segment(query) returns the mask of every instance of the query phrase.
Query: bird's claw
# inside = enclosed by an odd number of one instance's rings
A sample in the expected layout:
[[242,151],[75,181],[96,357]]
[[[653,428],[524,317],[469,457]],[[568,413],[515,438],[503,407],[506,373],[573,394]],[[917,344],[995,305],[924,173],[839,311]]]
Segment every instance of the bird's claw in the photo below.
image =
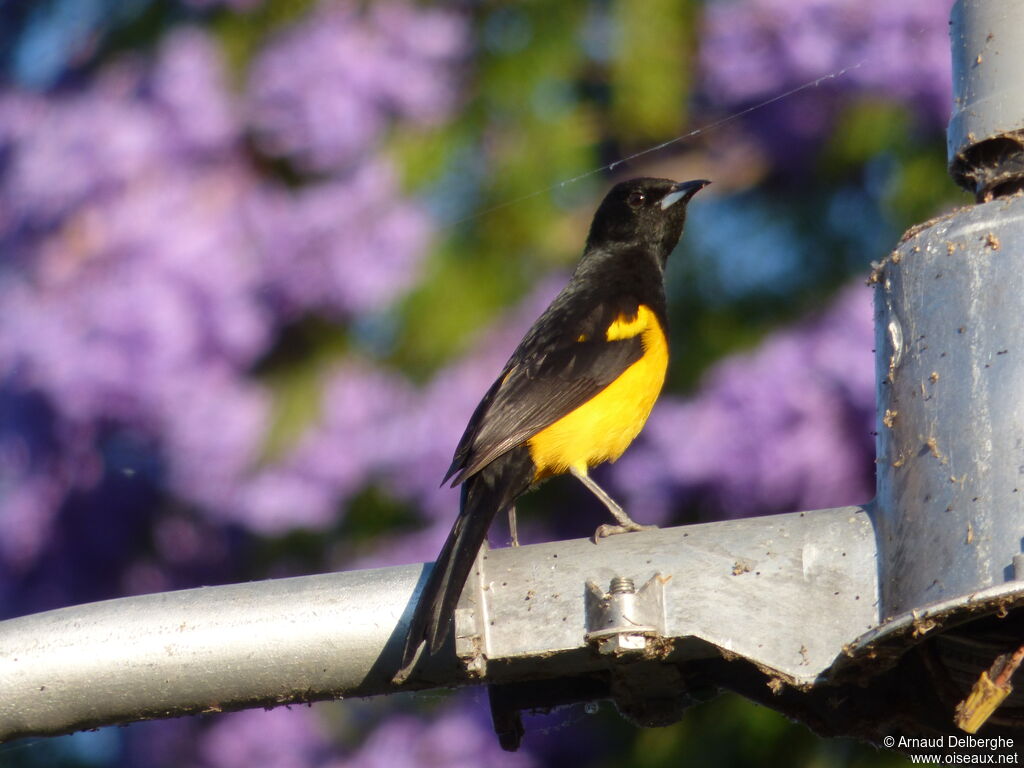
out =
[[632,522],[629,524],[623,524],[619,525],[605,524],[600,525],[595,531],[594,538],[596,544],[600,539],[619,534],[640,531],[644,531],[657,530],[658,526],[654,525],[645,525]]

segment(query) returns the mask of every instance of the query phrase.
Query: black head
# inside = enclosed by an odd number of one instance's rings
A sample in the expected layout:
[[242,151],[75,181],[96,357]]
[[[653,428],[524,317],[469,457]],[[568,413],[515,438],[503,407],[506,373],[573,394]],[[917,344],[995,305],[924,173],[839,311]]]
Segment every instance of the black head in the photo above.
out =
[[607,195],[596,212],[587,241],[587,250],[619,245],[653,249],[662,266],[681,237],[685,221],[687,203],[699,191],[711,182],[704,180],[681,182],[655,178],[638,178],[618,183]]

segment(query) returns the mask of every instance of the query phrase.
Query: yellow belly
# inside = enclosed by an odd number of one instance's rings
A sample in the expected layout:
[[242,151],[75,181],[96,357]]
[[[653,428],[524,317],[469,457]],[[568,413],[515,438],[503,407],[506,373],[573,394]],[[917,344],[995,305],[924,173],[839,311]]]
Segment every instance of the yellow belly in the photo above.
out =
[[536,469],[535,479],[563,473],[572,468],[584,471],[605,461],[615,461],[626,449],[643,427],[663,386],[668,360],[668,352],[665,336],[655,315],[648,307],[641,305],[635,318],[620,318],[608,328],[606,337],[609,341],[641,335],[644,354],[609,385],[592,399],[530,438],[527,443]]

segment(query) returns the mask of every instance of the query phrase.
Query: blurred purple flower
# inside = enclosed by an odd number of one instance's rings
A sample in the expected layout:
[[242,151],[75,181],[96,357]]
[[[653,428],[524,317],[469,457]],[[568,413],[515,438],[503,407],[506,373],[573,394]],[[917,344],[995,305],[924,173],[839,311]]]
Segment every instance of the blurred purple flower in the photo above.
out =
[[105,70],[88,92],[57,99],[10,92],[0,93],[0,114],[14,118],[5,132],[9,159],[0,182],[0,196],[7,211],[7,226],[21,225],[36,228],[52,225],[80,204],[93,202],[143,172],[164,149],[160,126],[152,110],[131,98],[139,83],[139,74],[130,64]]
[[206,371],[194,373],[182,381],[167,382],[155,407],[159,422],[157,429],[167,460],[167,486],[180,496],[204,507],[215,518],[217,511],[231,506],[235,501],[239,485],[257,462],[269,422],[269,397],[263,389],[243,379]]
[[[430,229],[425,212],[401,198],[389,165],[360,146],[360,162],[341,175],[291,192],[258,178],[242,152],[240,111],[228,88],[221,54],[208,34],[194,28],[177,28],[163,39],[151,65],[139,56],[116,59],[80,90],[45,97],[0,90],[0,241],[8,258],[0,275],[0,372],[19,391],[42,392],[54,407],[58,423],[91,426],[115,424],[163,457],[162,479],[176,495],[205,509],[212,519],[231,521],[263,533],[329,525],[341,503],[370,481],[384,460],[378,455],[400,437],[371,434],[366,425],[406,406],[401,384],[379,372],[339,374],[325,397],[326,419],[283,459],[258,466],[270,416],[270,395],[249,377],[249,369],[271,346],[280,323],[308,310],[349,316],[382,308],[414,282]],[[442,115],[451,91],[449,59],[462,49],[463,29],[453,16],[392,4],[360,14],[335,6],[322,12],[383,57],[441,78],[432,90],[406,94],[411,74],[381,66],[362,72],[360,96],[379,111],[424,121]],[[17,502],[3,518],[21,552],[29,552],[66,496],[105,477],[105,460],[94,452],[91,473],[64,473],[61,485],[43,480],[45,472],[22,465],[6,466],[1,482]],[[339,423],[337,400],[364,402],[382,404],[357,424]],[[336,65],[347,56],[355,72],[366,65],[357,48],[330,52]],[[134,583],[158,583],[158,572],[139,563]],[[370,382],[355,394],[337,395],[342,380],[356,382]],[[124,472],[144,457],[124,457]],[[48,460],[61,464],[62,446]],[[422,95],[437,111],[415,102]],[[416,37],[427,25],[431,40]],[[24,521],[39,520],[34,534]]]
[[709,371],[701,388],[690,401],[662,398],[637,445],[612,470],[615,485],[624,492],[634,510],[646,509],[644,519],[665,518],[682,504],[695,505],[711,519],[864,503],[873,495],[874,364],[871,295],[862,285],[845,290],[827,312],[792,329],[774,333],[753,353],[727,359]]
[[201,152],[229,149],[239,134],[225,80],[223,66],[214,43],[200,30],[183,28],[166,38],[151,69],[139,58],[124,57],[104,68],[86,89],[62,95],[33,95],[12,90],[0,92],[0,153],[5,149],[10,159],[0,178],[0,196],[9,210],[0,223],[0,236],[15,224],[36,229],[55,225],[81,205],[100,207],[111,196],[125,191],[130,184],[155,182],[162,164],[177,170],[184,159]]
[[245,254],[243,234],[231,210],[240,189],[232,172],[188,175],[168,171],[158,184],[137,183],[130,193],[109,198],[102,207],[85,206],[63,224],[62,229],[39,244],[31,274],[0,281],[0,364],[20,371],[23,382],[48,394],[63,414],[77,421],[113,418],[151,428],[157,424],[165,400],[174,399],[171,391],[195,375],[205,387],[208,381],[246,368],[266,346],[271,328],[255,294],[257,273]]
[[358,751],[349,758],[332,763],[332,768],[475,768],[480,765],[498,768],[527,768],[538,764],[526,750],[514,753],[502,751],[494,735],[487,726],[461,706],[455,706],[438,713],[427,722],[417,717],[399,715],[388,718],[373,731]]
[[[168,129],[182,152],[209,153],[230,149],[239,138],[239,118],[234,101],[228,98],[227,74],[217,43],[200,29],[184,27],[174,30],[163,40],[160,54],[149,76],[149,91],[155,105],[163,109],[164,130]],[[236,6],[247,3],[236,0]]]
[[[58,433],[92,428],[85,443],[98,439],[100,425],[120,424],[138,437],[137,446],[159,444],[167,460],[170,486],[184,498],[200,503],[216,503],[255,457],[266,429],[267,397],[242,375],[270,343],[273,319],[261,306],[259,275],[240,213],[251,179],[232,152],[238,129],[232,126],[219,58],[211,42],[196,30],[184,30],[167,37],[151,73],[139,61],[124,59],[105,69],[94,83],[77,93],[45,98],[10,92],[0,93],[0,113],[14,117],[0,133],[0,146],[9,159],[0,176],[0,209],[9,213],[0,223],[0,235],[18,260],[0,275],[0,369],[18,390],[43,393],[55,410]],[[73,470],[46,470],[47,483],[27,467],[8,467],[8,485],[18,489],[19,506],[4,515],[8,522],[32,517],[39,525],[52,518],[71,492],[90,490],[110,470],[100,453],[57,444],[49,461]],[[122,456],[124,472],[144,456]],[[23,559],[32,550],[25,541],[19,550]]]
[[465,697],[458,697],[427,720],[410,715],[391,716],[371,726],[369,733],[356,748],[347,750],[339,746],[328,730],[327,720],[319,716],[324,707],[281,707],[270,710],[251,710],[215,716],[208,727],[195,736],[197,757],[189,761],[198,768],[237,768],[255,766],[262,768],[372,768],[379,765],[394,768],[466,768],[485,765],[497,768],[528,768],[537,764],[528,752],[508,753],[502,751],[479,708],[467,706]]
[[851,68],[834,86],[846,90],[852,87],[902,99],[927,108],[931,117],[945,120],[950,108],[950,64],[947,33],[948,6],[928,0],[909,0],[897,3],[880,0],[732,0],[707,4],[700,51],[707,97],[727,107],[773,96],[785,90],[845,68]]
[[258,145],[270,156],[288,157],[302,170],[316,172],[336,170],[358,160],[375,146],[391,116],[422,123],[433,122],[446,115],[455,97],[453,62],[466,50],[466,31],[459,17],[444,11],[419,9],[395,2],[375,4],[362,14],[354,3],[339,0],[322,3],[319,9],[288,30],[262,52],[253,65],[249,83],[249,109]]
[[[407,427],[404,416],[412,404],[412,391],[403,379],[376,369],[364,363],[351,362],[336,371],[325,384],[322,402],[322,417],[315,433],[299,444],[297,451],[303,458],[303,463],[309,471],[349,493],[357,489],[367,474],[377,470],[389,458],[402,452],[406,441]],[[353,447],[348,458],[351,464],[346,467],[331,456],[333,447],[350,440]]]
[[359,554],[344,566],[349,569],[378,568],[423,562],[432,562],[436,557],[448,535],[458,509],[458,492],[454,491],[449,494],[452,500],[447,509],[450,518],[430,521],[426,527],[410,533],[399,533],[377,539],[370,550]]
[[335,522],[345,502],[380,473],[384,457],[397,452],[404,437],[404,417],[410,404],[411,392],[403,380],[365,364],[350,363],[332,373],[324,385],[320,417],[285,455],[255,474],[240,481],[235,503],[222,507],[219,513],[233,517],[250,529],[263,534],[275,535],[297,527],[316,529],[328,527]]
[[299,706],[290,708],[281,707],[267,711],[256,709],[221,715],[199,735],[197,767],[225,768],[315,768],[328,765],[328,758],[332,750],[321,723],[311,707]]
[[58,435],[52,412],[38,395],[29,395],[0,387],[0,572],[22,573],[34,564],[52,532],[58,504],[68,490],[70,469],[63,458],[67,453],[76,454],[67,443],[88,445],[91,434],[74,436],[73,431],[65,428],[63,435]]
[[249,202],[247,220],[260,248],[266,292],[278,312],[286,316],[309,310],[348,315],[380,310],[408,289],[418,278],[418,266],[426,248],[431,228],[425,212],[400,196],[392,169],[383,159],[365,163],[349,176],[294,190],[264,186]]

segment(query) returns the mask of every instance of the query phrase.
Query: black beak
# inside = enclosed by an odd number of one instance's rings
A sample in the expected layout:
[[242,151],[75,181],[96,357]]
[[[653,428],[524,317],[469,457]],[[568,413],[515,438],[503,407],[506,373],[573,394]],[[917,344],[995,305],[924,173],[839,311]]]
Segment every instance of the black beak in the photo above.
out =
[[688,202],[696,193],[711,183],[709,180],[694,180],[692,181],[680,182],[674,185],[671,191],[665,195],[661,202],[661,209],[666,210],[676,203],[681,201],[684,203]]

